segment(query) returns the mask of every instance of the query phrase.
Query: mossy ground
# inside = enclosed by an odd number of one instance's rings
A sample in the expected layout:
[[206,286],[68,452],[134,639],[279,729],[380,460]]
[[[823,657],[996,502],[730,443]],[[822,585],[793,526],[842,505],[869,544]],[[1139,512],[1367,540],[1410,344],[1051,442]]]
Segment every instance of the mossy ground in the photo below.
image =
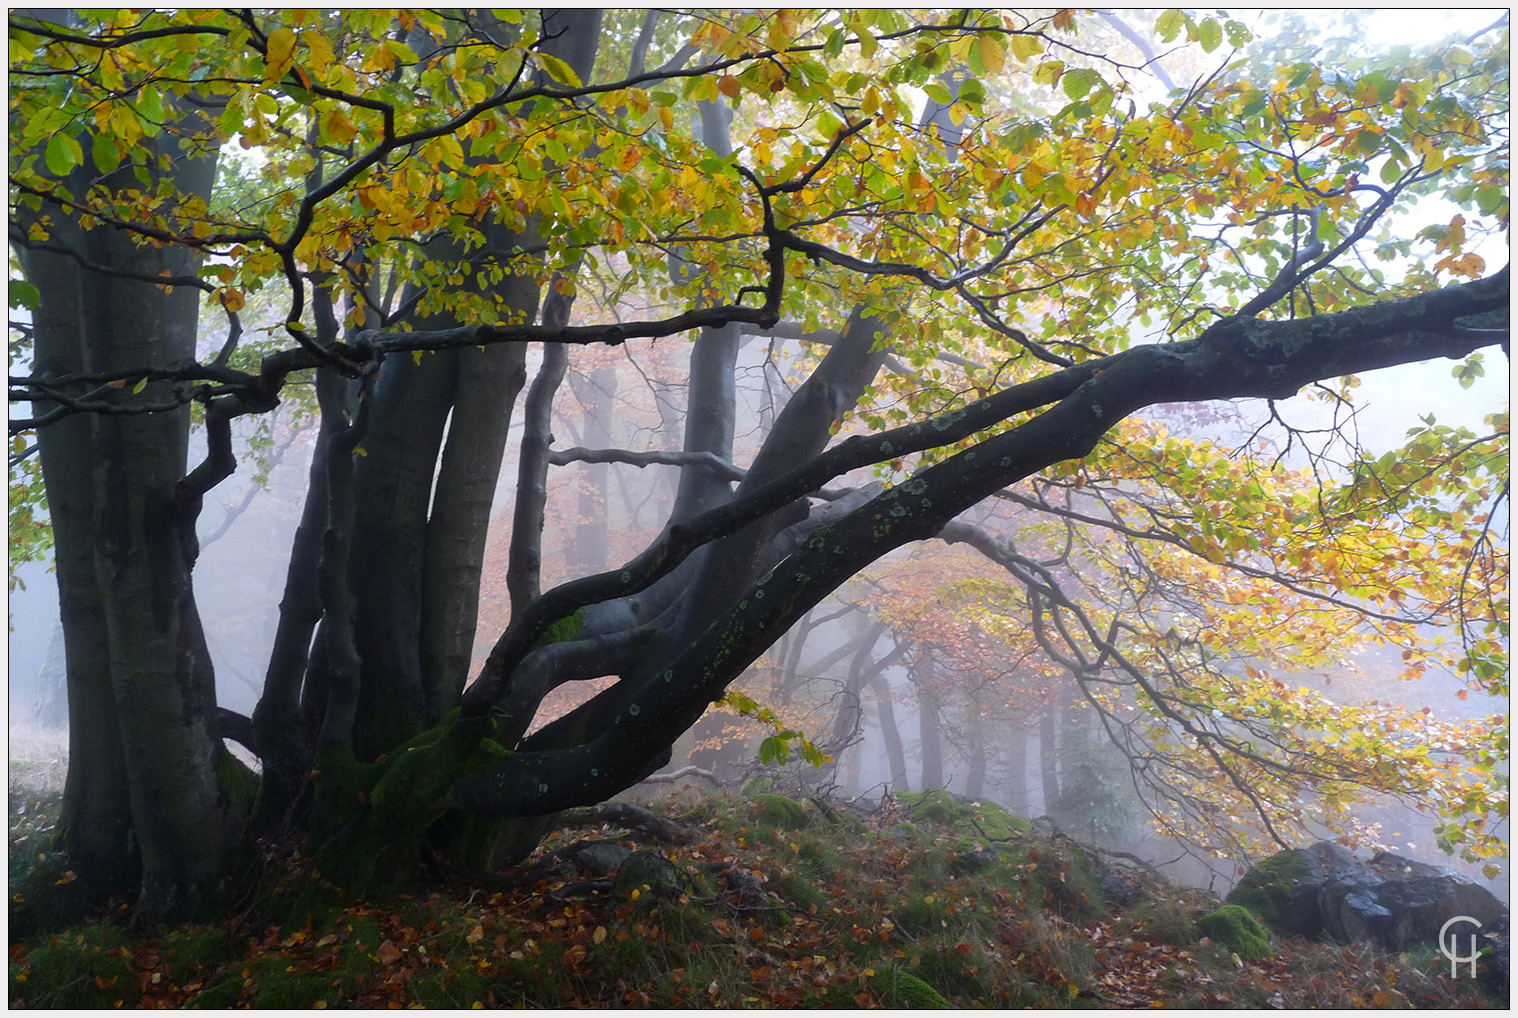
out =
[[[1273,957],[1254,963],[1201,936],[1196,921],[1221,904],[1203,892],[1160,887],[1126,913],[1107,912],[1074,845],[1042,842],[1024,833],[1020,820],[961,803],[933,802],[913,820],[920,802],[850,817],[801,806],[806,826],[767,823],[771,803],[688,790],[655,805],[700,830],[698,842],[678,849],[622,842],[664,858],[678,878],[594,891],[582,886],[591,876],[564,860],[487,885],[428,877],[437,890],[358,900],[322,878],[308,860],[271,854],[257,896],[224,922],[156,931],[130,930],[124,903],[87,924],[11,942],[10,1001],[13,1006],[386,1007],[932,1007],[1089,1006],[1385,1006],[1409,1003],[1467,1008],[1481,1001],[1438,977],[1437,957],[1420,973],[1403,959],[1281,940]],[[603,829],[559,831],[536,857],[581,838],[617,838]],[[992,841],[988,821],[1010,839]]]
[[1228,947],[1246,960],[1257,960],[1267,957],[1271,952],[1269,936],[1263,925],[1249,910],[1239,905],[1226,904],[1215,911],[1206,914],[1196,919],[1196,926],[1203,935]]

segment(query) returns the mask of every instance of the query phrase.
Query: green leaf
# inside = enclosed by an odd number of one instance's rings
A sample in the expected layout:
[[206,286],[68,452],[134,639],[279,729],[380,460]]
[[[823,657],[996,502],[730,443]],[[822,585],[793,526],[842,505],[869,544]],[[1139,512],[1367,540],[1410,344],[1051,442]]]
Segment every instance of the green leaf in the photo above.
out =
[[819,115],[815,124],[817,132],[824,140],[831,141],[842,127],[842,122],[830,112],[824,110]]
[[116,169],[120,162],[121,153],[115,142],[108,136],[102,133],[97,133],[92,140],[91,156],[96,168],[102,173],[109,173]]
[[923,90],[931,100],[942,106],[951,106],[955,100],[946,87],[940,83],[934,82],[926,85]]
[[24,308],[30,310],[35,310],[40,300],[40,294],[36,286],[25,281],[12,279],[8,281],[8,306],[14,308]]
[[1207,18],[1198,27],[1199,40],[1205,52],[1211,52],[1221,45],[1222,39],[1222,28],[1215,19]]
[[141,91],[137,106],[138,113],[143,122],[142,127],[145,134],[152,136],[157,134],[160,126],[165,119],[160,95],[157,89],[151,88],[145,88]]
[[761,743],[759,756],[762,764],[778,763],[783,765],[788,761],[790,750],[788,744],[775,736],[766,737]]
[[44,160],[49,172],[58,177],[66,177],[81,160],[75,159],[74,150],[67,143],[67,137],[62,134],[54,134],[46,146]]
[[1249,44],[1253,40],[1253,35],[1245,25],[1235,20],[1229,20],[1225,26],[1230,46],[1236,49],[1241,49]]
[[1452,368],[1451,374],[1458,382],[1463,389],[1470,389],[1478,377],[1484,377],[1484,368],[1482,364],[1482,355],[1478,353],[1472,355],[1468,360]]
[[1162,41],[1171,42],[1176,38],[1187,23],[1187,16],[1180,10],[1172,9],[1166,11],[1157,19],[1155,27]]
[[1064,75],[1062,81],[1062,86],[1065,93],[1071,100],[1078,100],[1084,97],[1098,81],[1098,75],[1093,70],[1086,68],[1072,68]]

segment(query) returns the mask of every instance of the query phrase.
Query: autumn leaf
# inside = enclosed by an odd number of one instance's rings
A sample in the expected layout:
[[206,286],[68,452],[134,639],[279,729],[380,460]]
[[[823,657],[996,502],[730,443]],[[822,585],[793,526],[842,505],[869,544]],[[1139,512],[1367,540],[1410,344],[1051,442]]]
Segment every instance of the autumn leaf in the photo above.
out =
[[266,80],[276,81],[284,77],[292,65],[297,37],[295,32],[287,27],[280,27],[269,34],[266,53]]

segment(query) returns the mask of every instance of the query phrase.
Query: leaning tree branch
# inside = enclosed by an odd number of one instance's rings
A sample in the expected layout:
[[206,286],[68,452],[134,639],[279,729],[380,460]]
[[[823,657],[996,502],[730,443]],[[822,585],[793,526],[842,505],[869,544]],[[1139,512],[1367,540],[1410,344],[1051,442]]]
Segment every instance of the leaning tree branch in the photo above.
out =
[[[1139,346],[1007,388],[947,414],[872,436],[855,436],[721,506],[674,527],[622,569],[574,580],[544,594],[507,628],[493,650],[480,677],[465,693],[465,716],[483,717],[516,663],[552,623],[590,604],[636,593],[674,569],[695,550],[799,499],[848,470],[959,441],[1002,421],[1057,401],[1056,408],[929,469],[929,475],[960,462],[964,485],[941,496],[962,510],[1052,463],[1086,455],[1104,433],[1126,415],[1148,404],[1250,397],[1285,399],[1313,381],[1441,356],[1457,359],[1497,341],[1495,335],[1472,336],[1455,325],[1461,318],[1503,310],[1509,304],[1507,267],[1486,279],[1338,313],[1288,321],[1226,320],[1213,324],[1197,340]],[[1038,435],[1047,446],[1039,453],[1019,446],[1012,436]],[[1040,421],[1067,420],[1068,431],[1028,430]],[[884,498],[922,489],[920,477],[888,492]],[[881,551],[936,534],[941,524],[918,537],[900,538]],[[1080,412],[1061,410],[1080,392],[1086,403]],[[897,531],[886,523],[867,545]],[[1019,473],[1015,467],[1031,458],[1035,465]],[[809,544],[834,527],[827,527],[809,539]],[[1011,443],[1015,455],[998,452]],[[988,486],[987,478],[1005,478]]]
[[[611,709],[598,735],[572,748],[540,749],[530,746],[485,773],[460,781],[451,800],[467,809],[485,814],[531,816],[605,798],[641,777],[646,768],[765,647],[842,583],[892,549],[937,535],[958,514],[1007,486],[1057,463],[1086,456],[1112,427],[1138,409],[1152,404],[1247,397],[1284,398],[1315,381],[1438,356],[1461,359],[1479,346],[1452,330],[1456,318],[1503,309],[1510,303],[1507,268],[1487,279],[1334,314],[1287,321],[1223,320],[1192,341],[1135,347],[1097,362],[1095,371],[1051,407],[942,461],[811,536],[804,547],[767,573],[691,641],[674,653],[632,699],[612,688],[579,710]],[[572,583],[544,595],[525,613],[557,599],[584,593]],[[613,588],[632,578],[630,570],[584,581]],[[1067,384],[1080,365],[1008,391],[1060,379]],[[975,414],[1000,393],[956,412],[955,422]],[[928,424],[947,431],[951,422],[939,418]],[[796,476],[794,471],[770,482],[781,485]],[[669,553],[663,541],[650,552]]]

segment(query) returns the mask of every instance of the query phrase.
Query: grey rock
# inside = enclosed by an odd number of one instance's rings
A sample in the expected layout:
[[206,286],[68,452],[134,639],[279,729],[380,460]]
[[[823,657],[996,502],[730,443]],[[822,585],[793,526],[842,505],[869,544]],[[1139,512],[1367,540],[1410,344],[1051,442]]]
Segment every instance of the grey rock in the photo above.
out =
[[674,892],[685,882],[685,876],[681,868],[655,851],[637,851],[627,856],[617,868],[612,890],[619,896],[628,896],[634,891],[645,887],[655,891]]
[[1345,943],[1374,941],[1395,952],[1416,945],[1435,945],[1442,925],[1456,916],[1468,916],[1485,928],[1506,928],[1507,907],[1489,892],[1450,869],[1382,852],[1367,862],[1335,843],[1321,842],[1307,848],[1278,853],[1253,868],[1228,896],[1229,903],[1247,906],[1277,932]]
[[610,842],[595,842],[582,846],[575,854],[574,859],[589,872],[598,876],[606,876],[616,869],[633,853],[632,849]]

